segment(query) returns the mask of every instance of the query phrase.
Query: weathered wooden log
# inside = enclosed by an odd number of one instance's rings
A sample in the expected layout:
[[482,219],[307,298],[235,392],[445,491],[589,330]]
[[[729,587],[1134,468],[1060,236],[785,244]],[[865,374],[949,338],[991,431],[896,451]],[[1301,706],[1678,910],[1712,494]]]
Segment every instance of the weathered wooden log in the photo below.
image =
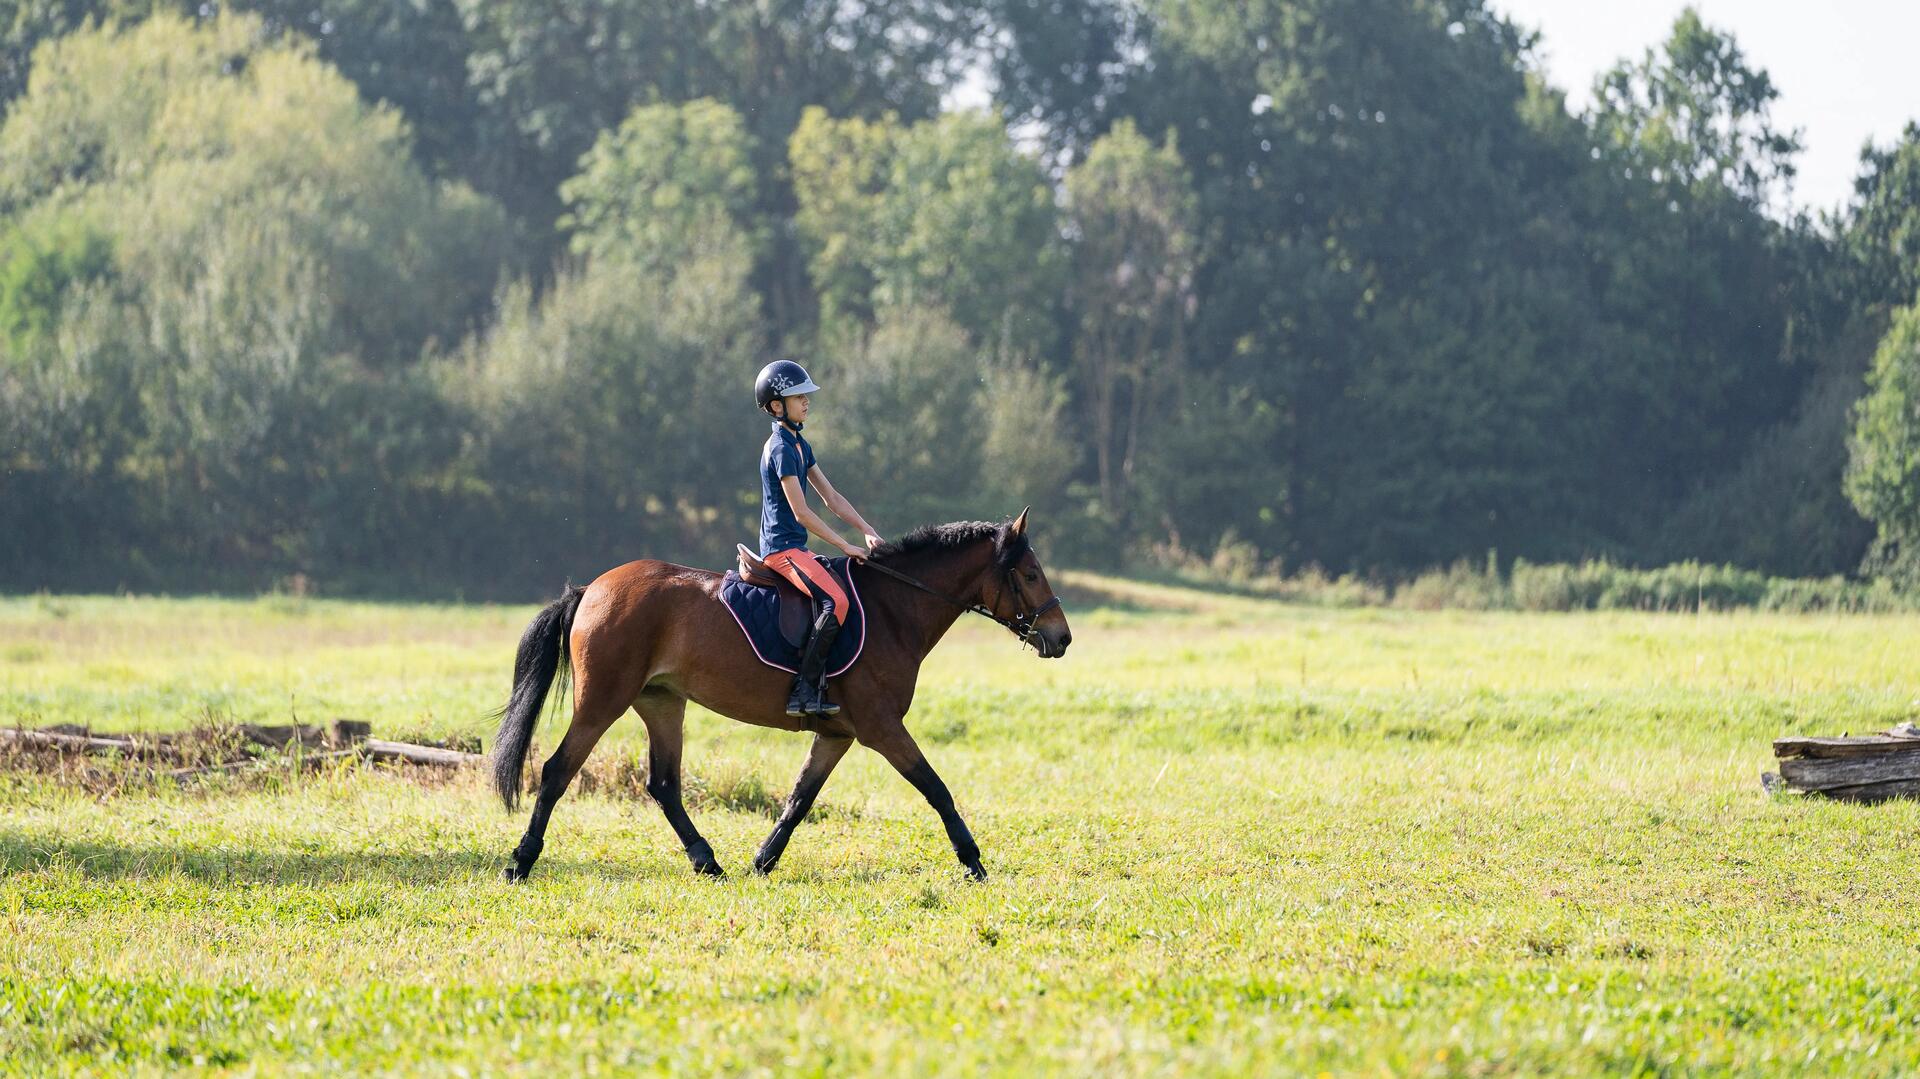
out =
[[1864,736],[1844,737],[1791,737],[1776,739],[1773,744],[1776,758],[1794,758],[1835,759],[1920,753],[1920,738],[1881,734]]
[[485,758],[481,755],[452,750],[369,738],[360,745],[360,752],[369,759],[405,761],[411,763],[441,766],[457,766],[481,762]]
[[158,747],[128,738],[114,738],[12,728],[0,728],[0,738],[20,744],[33,745],[99,754],[117,753],[132,757],[149,757],[158,753]]
[[1911,780],[1920,782],[1920,755],[1899,752],[1872,757],[1826,758],[1791,758],[1779,761],[1780,774],[1790,785],[1805,790],[1821,790]]

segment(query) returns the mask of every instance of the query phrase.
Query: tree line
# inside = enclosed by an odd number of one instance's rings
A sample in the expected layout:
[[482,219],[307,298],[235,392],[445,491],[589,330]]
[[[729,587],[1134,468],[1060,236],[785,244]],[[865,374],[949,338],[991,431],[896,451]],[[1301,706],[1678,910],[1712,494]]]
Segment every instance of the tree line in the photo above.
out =
[[[297,575],[332,591],[517,596],[645,554],[716,566],[756,520],[754,371],[775,354],[800,357],[825,386],[810,433],[836,482],[885,530],[1035,507],[1050,556],[1086,566],[1192,559],[1394,576],[1468,557],[1654,565],[1693,558],[1786,575],[1861,573],[1909,579],[1920,525],[1920,126],[1864,152],[1850,205],[1813,218],[1790,207],[1797,138],[1770,115],[1779,91],[1728,35],[1683,12],[1667,37],[1603,75],[1583,110],[1542,77],[1534,37],[1475,0],[891,0],[692,5],[646,0],[261,0],[212,5],[130,0],[34,0],[0,9],[0,588],[252,589]],[[990,107],[955,108],[956,89],[986,81]]]

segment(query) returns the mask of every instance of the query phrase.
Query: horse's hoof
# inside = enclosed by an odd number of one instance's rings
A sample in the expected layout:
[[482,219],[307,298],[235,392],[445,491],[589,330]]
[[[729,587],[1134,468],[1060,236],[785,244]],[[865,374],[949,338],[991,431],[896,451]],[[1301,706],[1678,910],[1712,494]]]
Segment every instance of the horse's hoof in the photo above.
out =
[[501,878],[508,883],[518,883],[525,880],[529,874],[528,869],[523,869],[516,864],[510,864],[502,869]]
[[966,864],[967,878],[971,881],[978,882],[985,881],[988,875],[981,862],[977,860]]
[[777,865],[777,862],[763,862],[756,860],[752,866],[752,871],[754,875],[764,877],[769,876]]
[[718,878],[723,878],[727,875],[717,861],[708,861],[701,863],[695,863],[693,868],[696,874]]

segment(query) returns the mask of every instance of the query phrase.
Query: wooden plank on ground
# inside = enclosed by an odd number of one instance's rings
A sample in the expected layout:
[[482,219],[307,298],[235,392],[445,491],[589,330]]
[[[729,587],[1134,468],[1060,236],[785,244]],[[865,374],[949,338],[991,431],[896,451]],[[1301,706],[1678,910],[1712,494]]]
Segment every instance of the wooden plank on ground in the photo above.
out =
[[1776,739],[1773,744],[1776,758],[1790,758],[1841,759],[1845,758],[1920,753],[1920,738],[1876,734],[1868,736],[1844,737],[1789,737]]

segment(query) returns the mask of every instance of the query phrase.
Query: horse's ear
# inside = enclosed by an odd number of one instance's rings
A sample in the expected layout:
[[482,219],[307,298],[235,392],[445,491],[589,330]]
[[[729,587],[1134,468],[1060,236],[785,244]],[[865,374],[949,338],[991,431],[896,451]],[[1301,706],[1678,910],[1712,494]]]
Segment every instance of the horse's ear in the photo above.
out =
[[1011,532],[1015,535],[1024,535],[1026,528],[1028,515],[1030,511],[1030,506],[1023,509],[1021,513],[1011,525]]

